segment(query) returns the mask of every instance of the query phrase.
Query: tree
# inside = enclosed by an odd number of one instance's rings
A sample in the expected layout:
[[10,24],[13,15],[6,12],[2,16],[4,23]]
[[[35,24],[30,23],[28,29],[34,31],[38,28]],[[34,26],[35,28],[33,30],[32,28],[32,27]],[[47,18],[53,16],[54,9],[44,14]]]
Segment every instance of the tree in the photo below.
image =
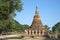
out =
[[3,31],[8,31],[9,29],[9,25],[11,25],[11,21],[13,24],[13,21],[14,23],[13,18],[16,14],[13,12],[17,11],[21,11],[22,9],[22,5],[21,0],[0,0],[0,28],[1,32],[0,33]]
[[49,25],[44,25],[44,27],[48,30],[51,28],[47,26]]
[[14,14],[15,10],[20,11],[22,10],[22,5],[21,0],[0,0],[0,13],[1,17],[4,17],[2,18],[9,16],[10,15],[11,17],[11,14]]
[[55,32],[56,31],[60,32],[60,22],[56,23],[52,28],[52,31]]
[[24,32],[26,28],[27,30],[29,27],[29,25],[25,24],[21,26],[23,27],[21,28],[22,32]]

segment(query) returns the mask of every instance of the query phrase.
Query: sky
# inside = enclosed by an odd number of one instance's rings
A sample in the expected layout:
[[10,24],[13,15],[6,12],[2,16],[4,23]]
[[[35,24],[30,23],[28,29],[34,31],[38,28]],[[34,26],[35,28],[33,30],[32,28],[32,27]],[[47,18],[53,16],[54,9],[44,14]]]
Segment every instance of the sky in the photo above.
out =
[[13,18],[16,20],[21,24],[26,24],[31,25],[33,20],[33,18],[35,14],[36,6],[36,2],[38,5],[38,7],[39,15],[41,19],[43,25],[47,25],[52,28],[57,22],[60,22],[60,0],[36,0],[38,1],[34,0],[21,0],[23,4],[23,10],[20,12],[15,12],[16,14],[17,15]]

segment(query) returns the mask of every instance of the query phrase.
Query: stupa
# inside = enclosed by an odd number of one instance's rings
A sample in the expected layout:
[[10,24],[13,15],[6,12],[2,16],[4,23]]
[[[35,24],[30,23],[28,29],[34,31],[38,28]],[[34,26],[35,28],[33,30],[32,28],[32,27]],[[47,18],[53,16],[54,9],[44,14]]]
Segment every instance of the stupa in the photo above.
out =
[[25,37],[46,37],[48,34],[48,30],[42,26],[44,25],[42,24],[41,19],[39,15],[38,8],[37,4],[36,6],[36,10],[35,13],[32,24],[28,29],[25,29],[25,35],[24,33]]

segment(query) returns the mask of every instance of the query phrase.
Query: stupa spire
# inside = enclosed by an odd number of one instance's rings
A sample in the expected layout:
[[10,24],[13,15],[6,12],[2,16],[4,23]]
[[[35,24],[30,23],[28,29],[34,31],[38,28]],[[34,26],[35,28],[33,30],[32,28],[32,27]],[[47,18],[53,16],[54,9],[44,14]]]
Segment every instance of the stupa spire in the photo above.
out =
[[35,15],[38,15],[38,3],[36,1],[36,10]]

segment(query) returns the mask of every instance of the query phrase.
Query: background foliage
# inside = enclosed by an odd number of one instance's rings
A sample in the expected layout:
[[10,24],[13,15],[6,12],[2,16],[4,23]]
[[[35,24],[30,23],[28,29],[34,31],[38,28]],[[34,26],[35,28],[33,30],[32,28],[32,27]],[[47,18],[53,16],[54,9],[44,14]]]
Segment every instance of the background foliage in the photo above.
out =
[[18,12],[22,11],[22,4],[21,0],[0,0],[0,33],[5,32],[3,33],[8,32],[12,32],[16,31],[23,32],[25,28],[27,28],[28,25],[23,25],[19,24],[16,20],[13,19],[14,16],[16,16],[15,11],[20,11]]

